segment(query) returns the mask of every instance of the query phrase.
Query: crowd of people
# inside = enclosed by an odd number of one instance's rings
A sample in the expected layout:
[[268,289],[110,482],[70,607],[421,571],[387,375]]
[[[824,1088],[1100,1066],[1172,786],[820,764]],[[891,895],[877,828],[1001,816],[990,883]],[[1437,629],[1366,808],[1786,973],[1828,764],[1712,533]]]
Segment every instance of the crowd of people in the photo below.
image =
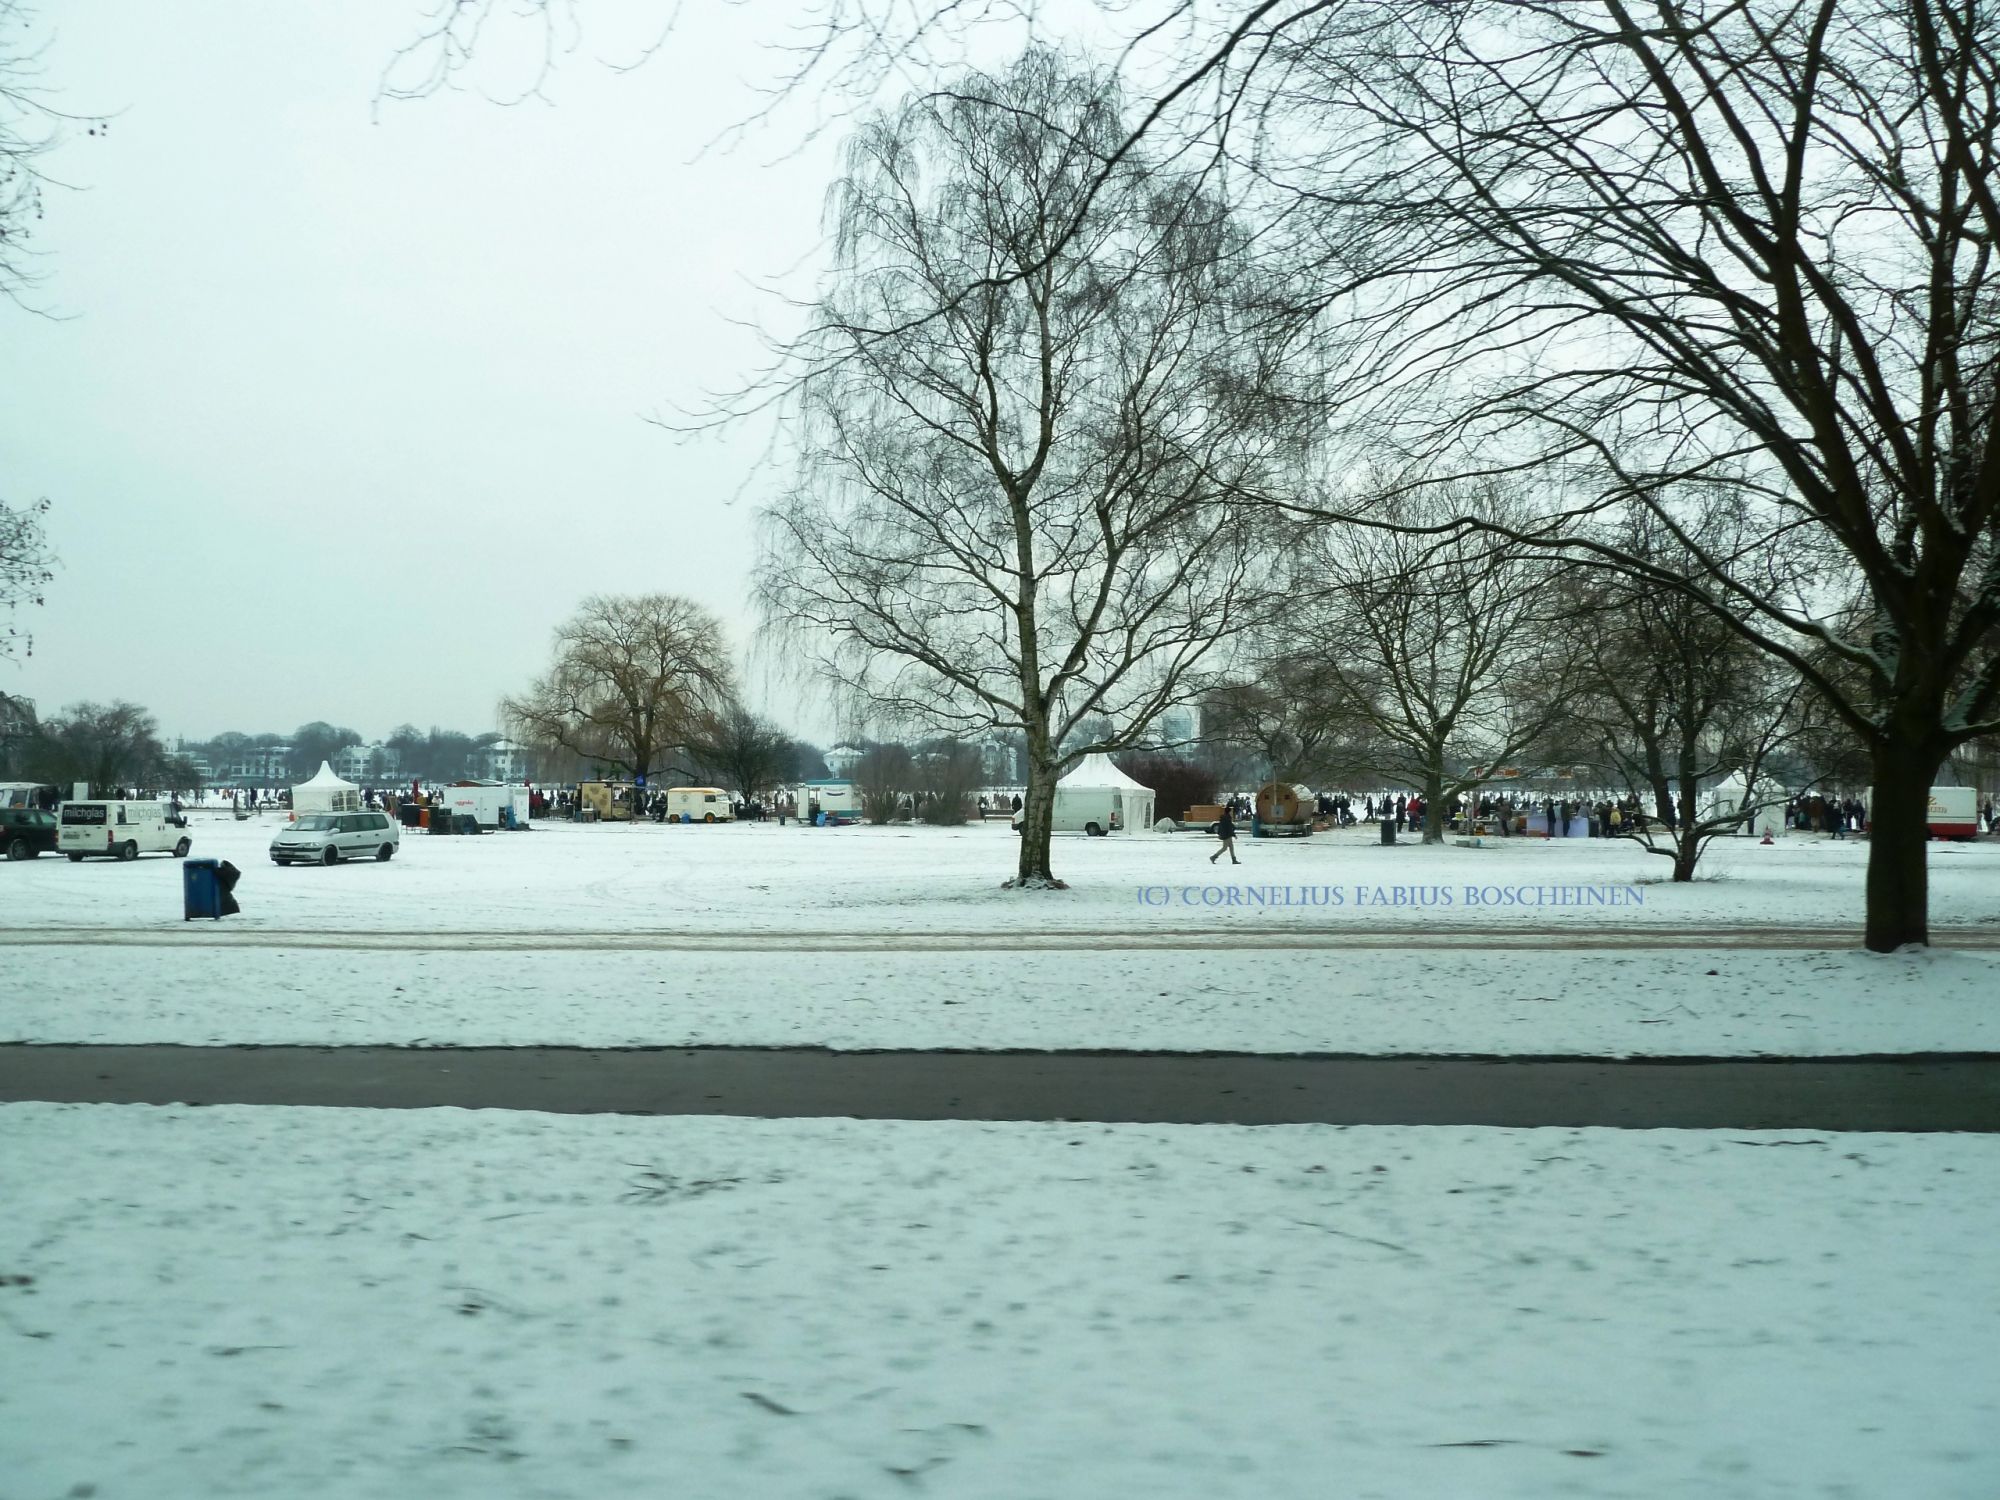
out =
[[1843,837],[1848,831],[1862,831],[1866,818],[1866,806],[1856,797],[1795,796],[1785,806],[1785,827],[1796,830],[1828,833],[1837,838]]
[[[1510,796],[1491,792],[1471,800],[1460,794],[1452,799],[1443,819],[1447,829],[1463,832],[1473,827],[1505,837],[1533,832],[1554,837],[1613,838],[1652,831],[1657,825],[1672,833],[1679,821],[1671,806],[1663,816],[1649,810],[1637,794],[1615,797]],[[1399,831],[1423,828],[1427,805],[1422,797],[1406,793],[1383,793],[1363,799],[1364,819],[1392,823]],[[1851,809],[1852,827],[1860,827],[1860,802],[1813,798],[1812,803]],[[1321,799],[1321,804],[1344,803],[1347,798]]]

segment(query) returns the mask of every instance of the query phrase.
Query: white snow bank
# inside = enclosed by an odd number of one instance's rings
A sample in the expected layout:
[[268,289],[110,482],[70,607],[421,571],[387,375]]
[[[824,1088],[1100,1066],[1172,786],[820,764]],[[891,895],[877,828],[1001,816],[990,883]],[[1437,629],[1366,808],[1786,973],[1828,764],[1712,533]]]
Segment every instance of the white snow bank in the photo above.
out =
[[1626,1055],[1822,1055],[1930,1051],[2000,1051],[2000,952],[1558,951],[1431,949],[1416,935],[1407,949],[1259,950],[1251,939],[1200,951],[922,952],[521,952],[70,946],[9,948],[17,982],[0,986],[0,1041],[83,1043],[534,1045],[814,1045],[838,1048],[1122,1048],[1302,1052]]
[[793,1122],[327,1110],[0,1107],[1,1470],[8,1495],[579,1497],[621,1495],[1220,1499],[1300,1495],[1689,1497],[1840,1494],[1986,1500],[2000,1488],[2000,1303],[1999,1141],[1991,1137]]

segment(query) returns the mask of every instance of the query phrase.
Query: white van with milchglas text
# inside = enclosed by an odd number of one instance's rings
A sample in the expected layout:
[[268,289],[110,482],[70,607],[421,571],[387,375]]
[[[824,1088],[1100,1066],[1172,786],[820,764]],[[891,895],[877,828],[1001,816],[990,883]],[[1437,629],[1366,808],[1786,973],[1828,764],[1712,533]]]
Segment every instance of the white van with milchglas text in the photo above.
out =
[[142,853],[164,853],[176,858],[186,857],[192,844],[182,825],[171,820],[169,803],[152,800],[91,800],[62,802],[58,812],[57,849],[75,863],[90,855],[130,861]]

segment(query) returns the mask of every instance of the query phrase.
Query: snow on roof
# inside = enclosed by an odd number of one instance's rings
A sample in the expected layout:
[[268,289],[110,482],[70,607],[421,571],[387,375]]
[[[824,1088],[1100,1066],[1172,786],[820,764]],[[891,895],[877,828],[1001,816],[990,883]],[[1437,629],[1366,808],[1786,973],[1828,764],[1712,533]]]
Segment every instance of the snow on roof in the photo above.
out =
[[1151,790],[1122,771],[1104,753],[1092,753],[1087,755],[1068,773],[1060,779],[1058,786]]

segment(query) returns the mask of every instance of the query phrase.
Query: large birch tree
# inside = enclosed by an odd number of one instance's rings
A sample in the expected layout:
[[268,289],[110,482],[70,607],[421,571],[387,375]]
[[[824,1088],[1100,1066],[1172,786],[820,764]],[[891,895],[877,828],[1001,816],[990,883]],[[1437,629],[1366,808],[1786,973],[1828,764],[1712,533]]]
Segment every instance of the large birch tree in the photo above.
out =
[[1018,730],[1027,745],[1023,831],[1014,884],[1056,886],[1049,835],[1055,780],[1084,754],[1135,744],[1164,707],[1199,696],[1214,679],[1225,649],[1266,604],[1263,556],[1241,501],[1268,491],[1299,438],[1303,407],[1269,328],[1274,310],[1236,224],[1201,179],[1135,155],[1111,162],[1128,129],[1108,80],[1037,49],[1001,75],[971,74],[864,125],[853,138],[835,197],[839,264],[796,355],[807,363],[793,413],[799,467],[792,491],[769,509],[758,586],[771,616],[850,701],[875,718],[959,735]]

